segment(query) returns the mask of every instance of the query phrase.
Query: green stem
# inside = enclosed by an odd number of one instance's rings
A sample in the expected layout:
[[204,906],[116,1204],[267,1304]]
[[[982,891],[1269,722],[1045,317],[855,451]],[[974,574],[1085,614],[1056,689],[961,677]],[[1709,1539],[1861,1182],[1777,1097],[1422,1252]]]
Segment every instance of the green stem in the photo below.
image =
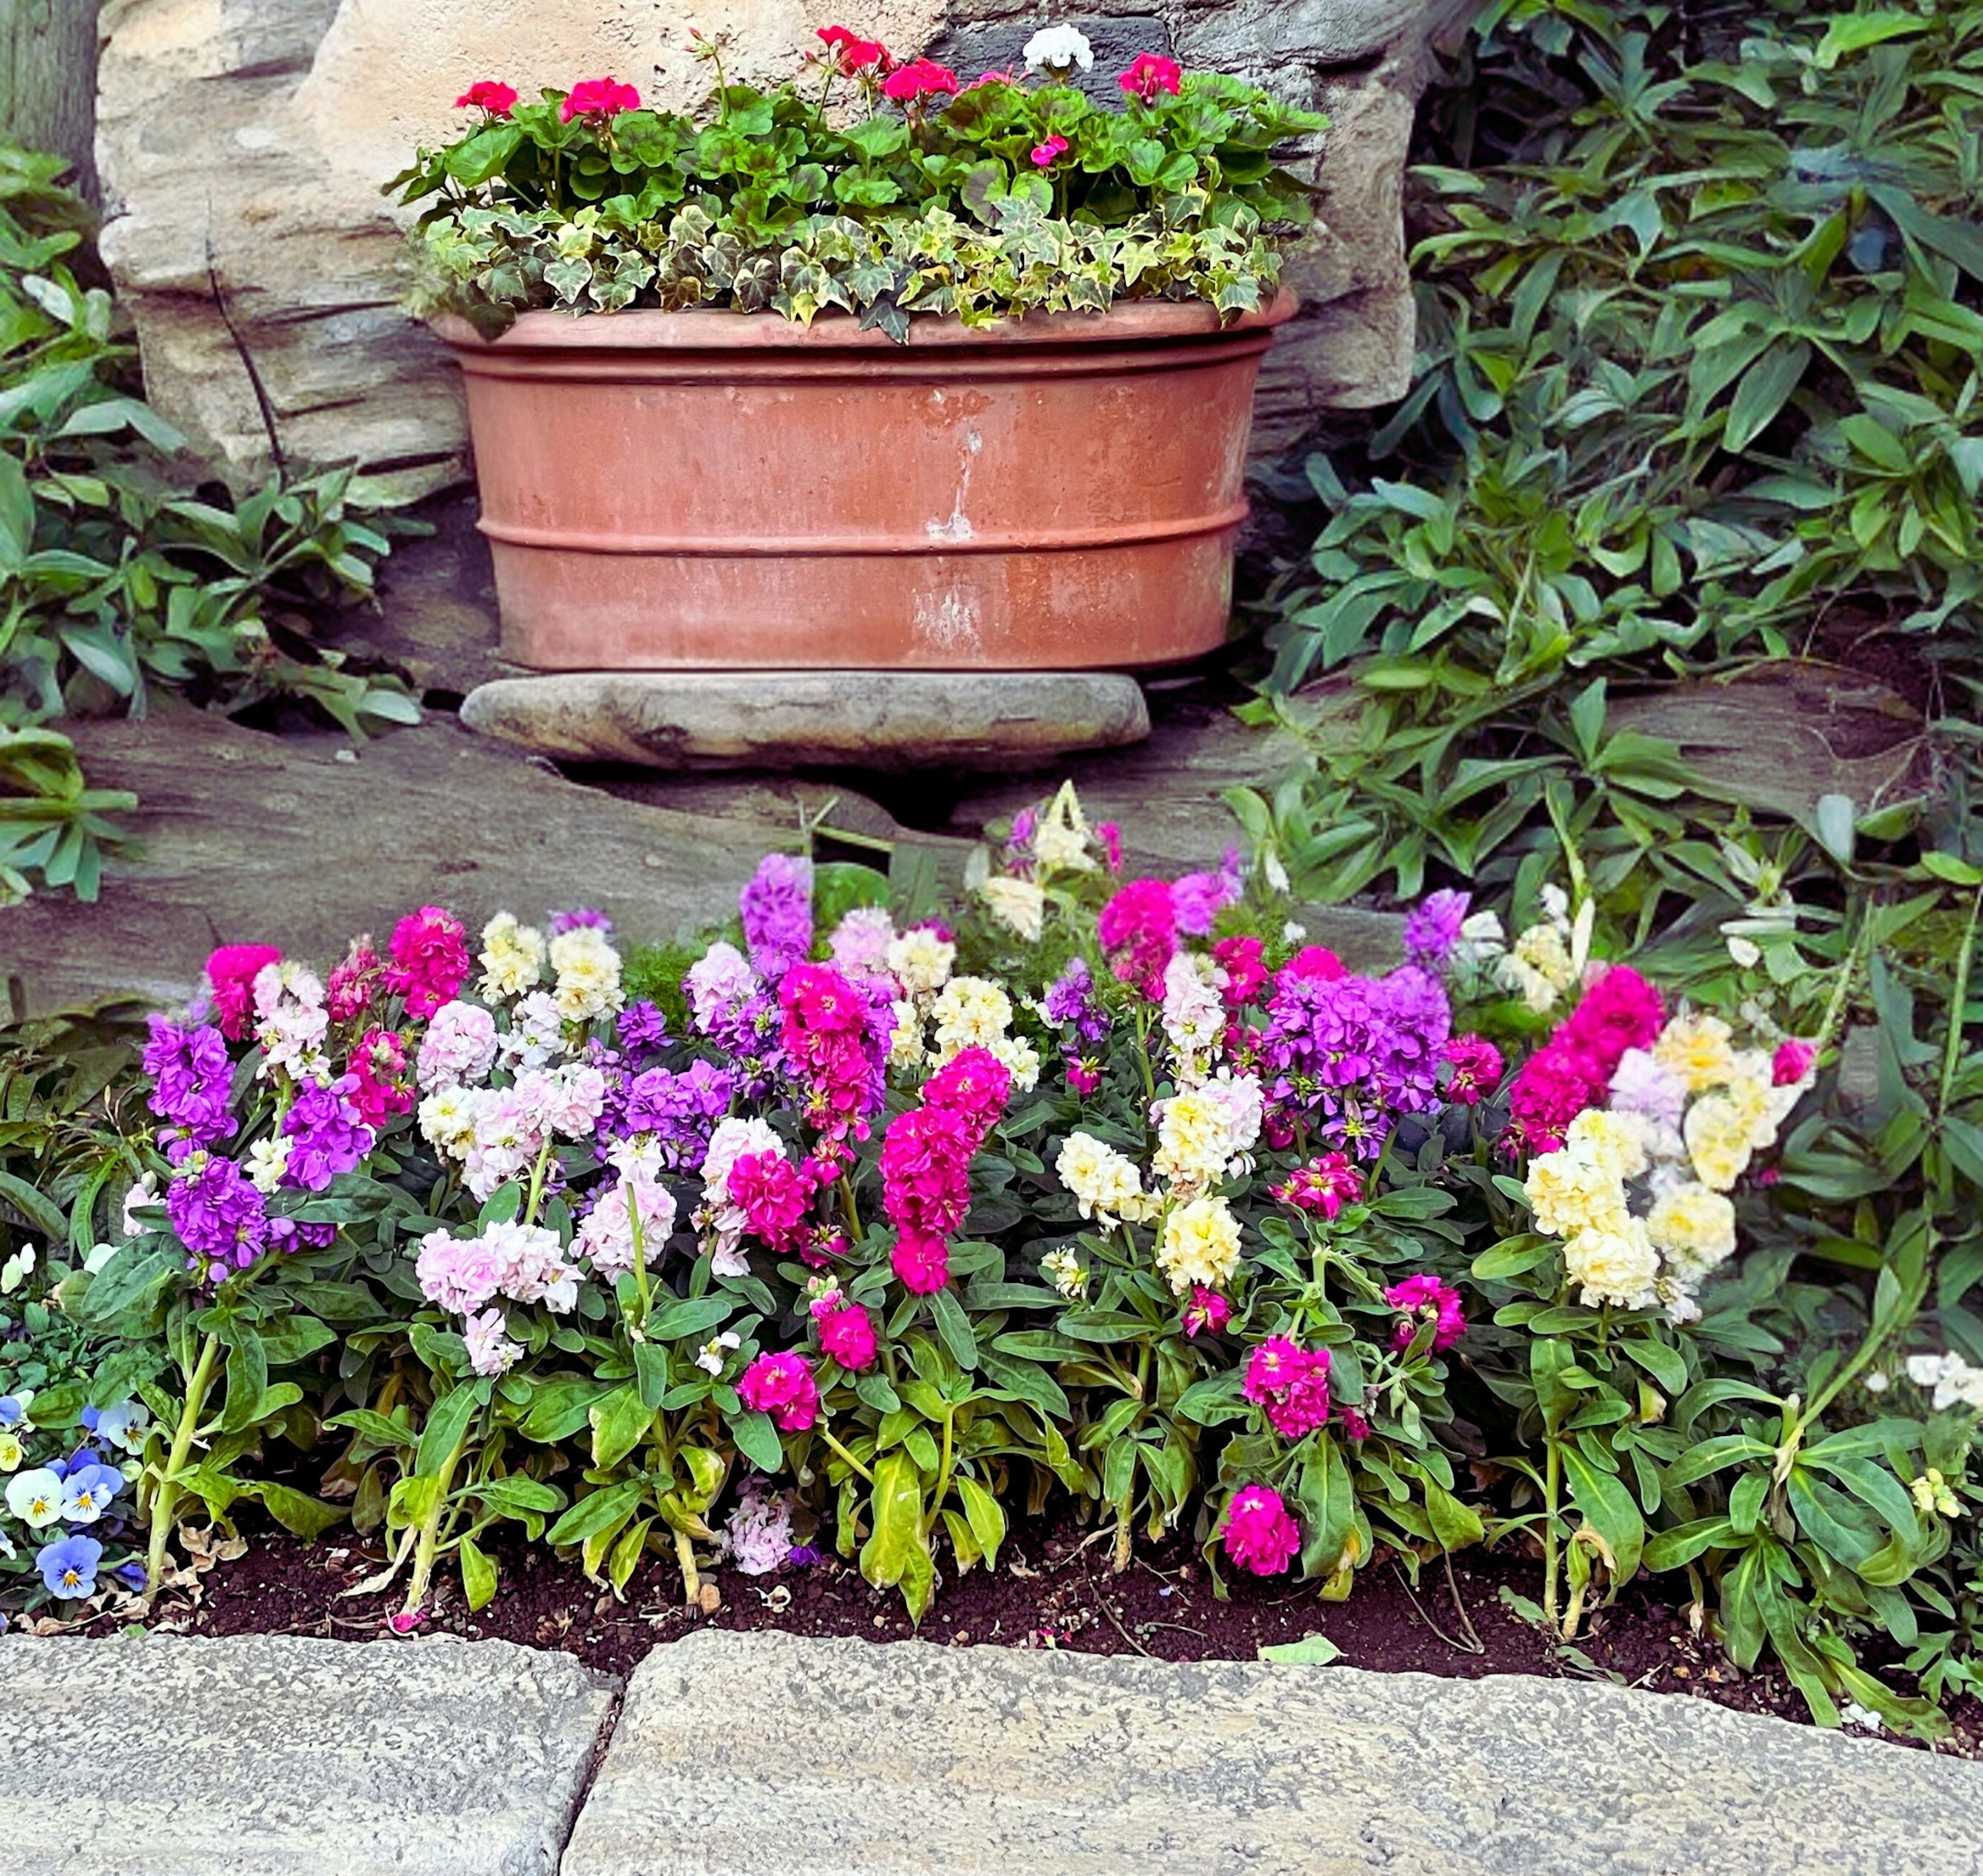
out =
[[1140,997],[1136,1006],[1137,1055],[1148,1103],[1154,1104],[1155,1099],[1154,1077],[1150,1060],[1149,1040],[1149,1031],[1147,1007]]
[[855,1195],[849,1176],[843,1173],[838,1183],[838,1193],[852,1242],[858,1245],[862,1240],[862,1231]]
[[1938,1121],[1947,1113],[1960,1062],[1963,1032],[1963,1019],[1973,960],[1979,914],[1983,914],[1983,891],[1980,891],[1972,899],[1969,917],[1958,955],[1951,990],[1948,1033],[1938,1100]]
[[525,1225],[533,1224],[541,1199],[545,1177],[553,1148],[553,1141],[547,1136],[533,1170],[523,1221]]
[[869,1469],[852,1455],[824,1425],[817,1425],[815,1429],[826,1444],[858,1474],[871,1486],[874,1482],[874,1475]]
[[1553,1629],[1556,1624],[1558,1605],[1557,1588],[1558,1554],[1557,1520],[1561,1477],[1560,1449],[1554,1437],[1547,1439],[1545,1471],[1544,1584],[1543,1609],[1546,1619]]
[[159,1586],[179,1492],[179,1482],[195,1439],[196,1429],[213,1377],[221,1345],[217,1332],[208,1333],[188,1383],[186,1396],[172,1446],[152,1505],[146,1583],[147,1594],[155,1594]]
[[627,1188],[627,1208],[634,1254],[633,1272],[636,1285],[638,1312],[637,1325],[644,1330],[650,1313],[651,1295],[644,1254],[644,1231],[634,1193],[630,1181]]
[[416,1615],[423,1603],[435,1563],[441,1527],[455,1471],[480,1415],[473,1415],[444,1460],[436,1476],[433,1503],[422,1522],[413,1570],[402,1615]]
[[683,1580],[685,1603],[694,1603],[698,1600],[700,1584],[691,1541],[687,1533],[677,1529],[674,1531],[675,1552]]
[[931,1509],[925,1526],[926,1536],[935,1529],[949,1490],[952,1472],[955,1409],[946,1402],[938,1485],[931,1501]]

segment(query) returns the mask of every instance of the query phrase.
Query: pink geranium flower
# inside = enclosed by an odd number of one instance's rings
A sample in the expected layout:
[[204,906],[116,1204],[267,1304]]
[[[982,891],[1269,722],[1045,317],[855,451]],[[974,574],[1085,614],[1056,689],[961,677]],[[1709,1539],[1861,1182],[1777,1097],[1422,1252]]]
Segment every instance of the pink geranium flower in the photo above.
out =
[[884,46],[878,42],[860,39],[844,25],[830,25],[818,30],[818,36],[827,47],[829,57],[842,75],[851,75],[863,71],[878,69],[885,73],[894,62]]
[[1042,169],[1048,167],[1069,148],[1068,139],[1055,133],[1032,149],[1030,153],[1032,162]]
[[1272,1576],[1284,1573],[1300,1549],[1300,1530],[1279,1493],[1266,1486],[1248,1484],[1235,1492],[1228,1504],[1222,1537],[1226,1553],[1239,1566],[1257,1576]]
[[1178,94],[1182,72],[1179,64],[1169,58],[1147,52],[1138,55],[1129,69],[1119,75],[1118,82],[1124,92],[1147,105],[1152,103],[1159,93]]
[[905,102],[914,102],[928,95],[955,95],[959,89],[955,72],[925,58],[919,58],[898,68],[884,80],[882,89],[884,95],[892,100]]
[[560,106],[560,120],[567,124],[581,116],[602,122],[624,112],[639,109],[640,97],[636,87],[620,83],[610,76],[582,82],[574,86]]
[[507,118],[517,100],[518,92],[507,83],[491,79],[477,82],[455,101],[456,109],[478,109],[485,112],[491,117]]

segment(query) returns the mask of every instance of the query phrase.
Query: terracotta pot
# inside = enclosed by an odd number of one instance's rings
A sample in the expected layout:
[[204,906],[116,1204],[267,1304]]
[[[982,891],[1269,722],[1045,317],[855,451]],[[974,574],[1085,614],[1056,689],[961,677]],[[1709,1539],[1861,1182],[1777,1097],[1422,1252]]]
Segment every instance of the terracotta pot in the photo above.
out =
[[784,668],[1060,669],[1159,666],[1212,650],[1226,636],[1252,395],[1262,354],[1296,303],[1289,294],[1224,330],[1203,303],[1137,303],[1106,314],[1041,317],[971,332],[951,321],[918,320],[905,346],[831,314],[804,330],[775,315],[640,310],[580,317],[533,311],[491,343],[454,319],[437,323],[463,366],[487,534],[492,543],[507,658],[538,669]]

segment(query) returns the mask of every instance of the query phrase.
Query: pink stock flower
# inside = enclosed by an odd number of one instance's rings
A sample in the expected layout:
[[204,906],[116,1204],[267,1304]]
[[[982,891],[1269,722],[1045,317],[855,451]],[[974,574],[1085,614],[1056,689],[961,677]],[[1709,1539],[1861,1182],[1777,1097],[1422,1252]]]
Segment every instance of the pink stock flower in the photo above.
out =
[[925,58],[920,58],[898,67],[883,82],[883,94],[894,101],[906,102],[918,100],[928,95],[956,95],[959,87],[954,72]]
[[1122,868],[1124,856],[1123,840],[1119,825],[1112,821],[1096,824],[1093,832],[1102,846],[1109,870],[1119,874]]
[[582,116],[601,122],[623,112],[639,109],[640,97],[636,87],[621,84],[608,76],[577,83],[560,106],[560,122],[568,123]]
[[948,1281],[948,1245],[944,1238],[905,1231],[898,1241],[891,1256],[893,1270],[906,1289],[915,1295],[928,1295],[944,1288]]
[[1243,1385],[1246,1398],[1263,1408],[1272,1425],[1286,1439],[1298,1439],[1326,1424],[1330,1412],[1327,1382],[1331,1358],[1327,1348],[1304,1349],[1284,1336],[1273,1336],[1256,1345],[1249,1357]]
[[870,1055],[871,1010],[868,999],[844,975],[829,965],[799,963],[791,966],[779,983],[778,998],[781,1014],[781,1046],[807,1091],[806,1119],[831,1139],[842,1139],[850,1131],[865,1137],[864,1114],[881,1101],[880,1064]]
[[368,1006],[380,987],[383,966],[368,933],[354,940],[344,960],[331,970],[327,981],[326,1007],[331,1021],[342,1023],[355,1020]]
[[1279,976],[1284,979],[1299,980],[1337,981],[1347,975],[1345,967],[1334,951],[1319,945],[1309,945],[1296,953],[1282,968]]
[[1300,1530],[1278,1492],[1259,1485],[1247,1485],[1236,1491],[1228,1502],[1222,1536],[1223,1548],[1234,1563],[1256,1576],[1272,1576],[1284,1573],[1300,1549]]
[[1113,974],[1121,981],[1135,984],[1152,1002],[1162,997],[1164,972],[1176,949],[1176,917],[1170,887],[1165,881],[1149,878],[1132,881],[1121,887],[1102,910],[1097,931]]
[[1202,1285],[1193,1286],[1189,1301],[1182,1312],[1182,1327],[1187,1338],[1195,1338],[1200,1332],[1218,1333],[1225,1328],[1232,1313],[1229,1301],[1220,1293]]
[[795,1352],[761,1355],[752,1362],[736,1384],[738,1394],[747,1407],[768,1414],[781,1431],[805,1431],[815,1423],[821,1402],[817,1385],[808,1363]]
[[1509,1097],[1511,1123],[1530,1152],[1557,1150],[1571,1120],[1587,1106],[1602,1105],[1608,1093],[1610,1070],[1563,1044],[1560,1035],[1525,1062],[1511,1084]]
[[1556,1039],[1600,1064],[1607,1083],[1625,1052],[1630,1048],[1649,1049],[1657,1038],[1665,1020],[1661,993],[1637,970],[1622,965],[1610,966],[1589,987],[1573,1012],[1558,1030]]
[[1147,52],[1138,55],[1127,71],[1119,75],[1119,85],[1127,95],[1135,97],[1147,106],[1153,102],[1159,92],[1178,93],[1182,72],[1179,64],[1169,58]]
[[388,946],[392,960],[382,973],[386,989],[403,997],[408,1014],[424,1020],[456,997],[470,968],[464,925],[443,909],[430,906],[399,921]]
[[1441,1055],[1450,1071],[1445,1092],[1449,1100],[1473,1106],[1497,1087],[1503,1071],[1503,1059],[1497,1047],[1484,1037],[1471,1033],[1451,1038],[1443,1046]]
[[734,1162],[724,1182],[731,1201],[744,1214],[751,1231],[777,1254],[791,1255],[811,1236],[808,1217],[816,1187],[808,1170],[795,1166],[780,1152],[743,1154]]
[[242,1040],[251,1027],[254,1011],[252,993],[254,978],[267,966],[281,962],[282,953],[277,947],[259,945],[239,945],[219,947],[209,954],[205,971],[212,990],[215,1018],[224,1036],[231,1040]]
[[815,1325],[822,1352],[844,1369],[855,1373],[873,1367],[878,1358],[878,1343],[873,1315],[864,1307],[843,1300],[820,1312],[815,1305]]
[[1340,1427],[1343,1436],[1353,1442],[1360,1442],[1370,1438],[1371,1429],[1369,1421],[1361,1411],[1355,1408],[1345,1406],[1339,1409]]
[[1214,960],[1226,972],[1227,981],[1222,995],[1229,1010],[1237,1011],[1259,1001],[1271,981],[1263,963],[1264,942],[1256,936],[1244,935],[1219,939],[1212,947]]
[[1049,167],[1069,148],[1068,139],[1055,133],[1049,136],[1041,143],[1033,147],[1030,153],[1031,160],[1035,166],[1043,169]]
[[1466,1326],[1462,1300],[1457,1291],[1430,1273],[1421,1273],[1406,1278],[1385,1290],[1385,1301],[1403,1314],[1404,1318],[1394,1327],[1393,1348],[1401,1352],[1415,1339],[1420,1322],[1430,1321],[1436,1325],[1430,1347],[1433,1352],[1442,1352],[1458,1341]]
[[517,100],[518,94],[513,87],[500,81],[490,79],[476,82],[455,101],[455,109],[480,109],[495,118],[507,118]]
[[382,1127],[388,1118],[410,1111],[415,1101],[404,1037],[396,1031],[376,1027],[368,1030],[351,1051],[346,1067],[356,1084],[349,1097],[362,1121],[375,1130]]
[[1360,1201],[1363,1194],[1363,1176],[1343,1151],[1330,1151],[1294,1170],[1282,1184],[1272,1189],[1275,1199],[1292,1208],[1333,1222],[1345,1203]]
[[1801,1084],[1808,1076],[1819,1053],[1815,1041],[1790,1037],[1779,1045],[1773,1057],[1772,1074],[1774,1084],[1780,1087]]

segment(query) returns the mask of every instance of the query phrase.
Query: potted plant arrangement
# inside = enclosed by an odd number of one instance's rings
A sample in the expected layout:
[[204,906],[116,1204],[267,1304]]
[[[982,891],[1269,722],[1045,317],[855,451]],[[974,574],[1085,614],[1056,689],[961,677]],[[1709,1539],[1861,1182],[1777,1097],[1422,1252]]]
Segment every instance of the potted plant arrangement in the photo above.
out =
[[1122,109],[1102,109],[1069,82],[1093,54],[1072,28],[1046,28],[1027,45],[1026,69],[970,79],[830,26],[799,79],[771,93],[725,81],[717,46],[696,40],[716,79],[706,122],[644,108],[634,87],[603,78],[526,103],[505,83],[478,82],[459,102],[474,118],[457,142],[419,157],[391,186],[422,209],[415,303],[460,357],[510,658],[538,668],[1092,668],[1157,666],[1211,650],[1225,635],[1252,390],[1262,352],[1295,303],[1279,286],[1279,243],[1309,216],[1305,186],[1275,162],[1276,146],[1324,122],[1245,83],[1145,53],[1119,75]]

